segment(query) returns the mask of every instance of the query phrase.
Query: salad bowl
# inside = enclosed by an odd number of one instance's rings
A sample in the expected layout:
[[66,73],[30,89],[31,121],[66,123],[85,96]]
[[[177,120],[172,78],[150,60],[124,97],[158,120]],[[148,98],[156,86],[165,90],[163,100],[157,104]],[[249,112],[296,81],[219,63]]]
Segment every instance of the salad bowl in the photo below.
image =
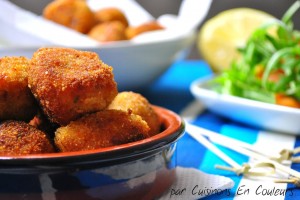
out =
[[201,102],[207,109],[217,114],[235,121],[239,122],[262,129],[267,130],[289,134],[300,135],[300,125],[299,121],[300,117],[300,109],[268,103],[253,100],[240,97],[234,96],[227,94],[221,94],[215,91],[208,82],[216,76],[209,76],[211,77],[202,78],[194,81],[191,85],[190,89],[195,98]]

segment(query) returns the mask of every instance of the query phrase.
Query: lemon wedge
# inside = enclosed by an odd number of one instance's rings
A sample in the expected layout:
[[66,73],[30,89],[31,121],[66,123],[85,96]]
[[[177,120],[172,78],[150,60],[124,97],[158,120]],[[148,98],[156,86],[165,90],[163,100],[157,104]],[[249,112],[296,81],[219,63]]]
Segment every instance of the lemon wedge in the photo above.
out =
[[238,47],[243,47],[251,34],[254,30],[263,24],[276,18],[271,15],[262,11],[250,8],[234,8],[224,11],[223,11],[218,14],[205,22],[199,31],[197,42],[197,47],[201,56],[206,60],[211,67],[215,72],[220,72],[229,67],[230,67],[231,62],[239,57],[239,54],[237,50]]

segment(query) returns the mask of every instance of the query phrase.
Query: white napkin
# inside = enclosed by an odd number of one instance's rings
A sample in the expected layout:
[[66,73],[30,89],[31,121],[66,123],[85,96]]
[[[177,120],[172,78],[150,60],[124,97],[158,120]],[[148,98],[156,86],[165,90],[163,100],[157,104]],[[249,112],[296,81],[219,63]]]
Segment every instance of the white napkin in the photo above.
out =
[[166,200],[170,199],[175,200],[194,200],[198,199],[217,193],[220,195],[226,196],[226,191],[234,187],[234,182],[229,178],[217,175],[213,175],[205,173],[199,170],[193,168],[189,168],[177,167],[176,170],[176,174],[177,178],[175,182],[163,195],[159,200]]

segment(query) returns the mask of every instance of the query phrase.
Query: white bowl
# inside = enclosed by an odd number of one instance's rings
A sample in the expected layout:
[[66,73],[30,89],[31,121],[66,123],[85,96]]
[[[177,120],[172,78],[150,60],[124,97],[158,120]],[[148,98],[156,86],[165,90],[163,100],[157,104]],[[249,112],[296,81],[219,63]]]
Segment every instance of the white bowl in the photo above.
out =
[[[105,63],[113,67],[116,82],[120,91],[125,90],[138,90],[149,84],[163,73],[173,63],[180,59],[186,58],[188,53],[195,41],[196,37],[197,26],[203,21],[211,5],[211,0],[183,0],[179,10],[178,16],[166,14],[159,17],[156,20],[166,28],[160,31],[154,31],[139,35],[131,40],[106,43],[100,43],[80,33],[45,19],[42,17],[23,9],[8,1],[0,1],[0,27],[2,27],[0,33],[0,57],[7,56],[25,56],[31,58],[33,53],[40,47],[53,46],[60,46],[83,50],[96,52]],[[103,7],[114,6],[123,10],[132,26],[155,19],[134,0],[122,0],[122,2],[115,0],[106,1],[92,0],[87,0],[88,3],[92,10],[96,10]]]
[[215,113],[236,121],[253,126],[259,128],[287,134],[300,135],[300,125],[299,121],[300,115],[300,109],[293,108],[279,105],[262,102],[257,101],[239,97],[225,94],[221,94],[216,92],[207,84],[213,76],[206,78],[201,78],[194,81],[191,85],[190,89],[192,94],[209,110]]
[[194,40],[194,34],[190,32],[190,34],[180,38],[169,40],[165,40],[160,42],[140,44],[123,45],[116,47],[106,47],[93,50],[99,54],[100,58],[106,63],[112,66],[114,69],[115,80],[117,81],[119,90],[139,89],[147,85],[157,78],[173,63],[177,60],[185,58]]

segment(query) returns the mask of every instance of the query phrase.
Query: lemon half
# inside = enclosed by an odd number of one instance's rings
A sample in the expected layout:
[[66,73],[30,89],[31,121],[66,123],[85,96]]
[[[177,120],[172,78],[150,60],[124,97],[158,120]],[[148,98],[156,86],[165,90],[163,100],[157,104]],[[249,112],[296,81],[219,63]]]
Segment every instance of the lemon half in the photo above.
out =
[[256,29],[263,24],[276,18],[271,15],[262,11],[250,8],[235,8],[223,11],[205,22],[201,28],[199,32],[197,43],[198,50],[201,55],[208,63],[214,71],[219,72],[229,67],[231,63],[234,59],[238,58],[239,54],[237,50],[238,47],[243,47],[251,34]]

